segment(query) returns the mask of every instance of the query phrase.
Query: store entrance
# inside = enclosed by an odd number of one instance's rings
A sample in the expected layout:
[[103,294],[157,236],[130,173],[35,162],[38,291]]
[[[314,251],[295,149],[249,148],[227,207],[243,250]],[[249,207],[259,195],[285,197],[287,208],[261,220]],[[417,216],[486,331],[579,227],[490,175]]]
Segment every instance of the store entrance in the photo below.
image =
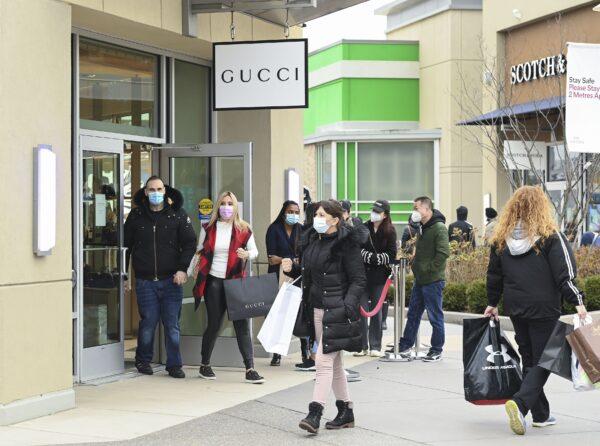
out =
[[[243,219],[252,223],[251,195],[251,160],[252,146],[250,142],[237,144],[210,144],[190,146],[163,146],[159,151],[160,166],[159,173],[162,178],[181,192],[184,198],[184,208],[192,220],[196,234],[200,234],[201,224],[210,218],[210,213],[219,195],[224,191],[232,191],[238,199]],[[205,308],[203,304],[195,312],[192,292],[194,281],[192,277],[184,287],[184,298],[181,316],[181,349],[184,365],[199,365],[201,361],[200,355],[202,336],[207,324]],[[225,320],[221,334],[217,341],[211,363],[216,366],[226,366],[239,367],[243,366],[232,324]],[[161,350],[161,363],[166,361],[165,353]],[[161,346],[164,343],[161,335]]]
[[[154,146],[115,139],[81,135],[80,140],[81,164],[77,260],[76,270],[81,279],[74,291],[78,309],[75,336],[75,366],[80,382],[116,375],[134,369],[139,319],[135,289],[135,275],[130,269],[131,289],[124,287],[125,263],[125,251],[123,247],[123,225],[133,206],[133,198],[151,175],[160,175],[166,183],[179,190],[184,198],[184,208],[192,220],[195,231],[199,234],[202,223],[207,220],[218,195],[225,190],[233,191],[238,198],[243,219],[252,222],[251,195],[251,143],[237,144],[211,144],[191,146]],[[184,365],[199,365],[202,335],[206,326],[206,314],[203,306],[194,312],[193,277],[184,287],[184,298],[181,316],[181,348]],[[212,363],[217,366],[242,366],[242,361],[238,349],[232,324],[226,321],[215,348]],[[167,362],[162,329],[159,325],[156,336],[153,361],[156,365]]]

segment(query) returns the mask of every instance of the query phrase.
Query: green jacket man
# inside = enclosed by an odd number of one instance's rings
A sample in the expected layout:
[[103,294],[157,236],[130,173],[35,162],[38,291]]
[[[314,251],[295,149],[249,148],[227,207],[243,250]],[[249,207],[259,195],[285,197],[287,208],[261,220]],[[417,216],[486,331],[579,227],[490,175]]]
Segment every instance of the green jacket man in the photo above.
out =
[[446,262],[449,255],[449,244],[448,233],[445,223],[445,218],[439,211],[434,209],[430,197],[420,197],[414,200],[414,210],[411,216],[411,220],[416,223],[420,223],[420,229],[417,238],[412,268],[415,277],[415,281],[411,293],[407,318],[407,323],[399,345],[400,359],[409,360],[413,359],[412,347],[414,346],[423,313],[427,310],[429,320],[433,329],[429,352],[421,359],[426,362],[436,362],[441,360],[445,339],[444,316],[442,308],[442,294],[445,284],[445,274]]

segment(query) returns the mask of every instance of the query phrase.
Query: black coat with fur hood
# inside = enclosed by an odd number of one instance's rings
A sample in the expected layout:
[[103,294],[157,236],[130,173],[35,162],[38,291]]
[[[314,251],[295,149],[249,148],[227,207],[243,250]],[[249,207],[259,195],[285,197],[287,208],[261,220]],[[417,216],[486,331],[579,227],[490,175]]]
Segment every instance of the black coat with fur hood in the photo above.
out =
[[124,246],[128,248],[127,255],[127,266],[132,255],[133,261],[133,268],[138,279],[151,280],[161,280],[171,277],[178,271],[186,271],[195,252],[196,246],[196,235],[189,217],[183,208],[183,196],[178,190],[165,185],[165,205],[162,211],[158,212],[151,211],[144,189],[140,189],[134,196],[133,201],[136,207],[131,210],[125,223]]
[[290,276],[295,277],[302,276],[303,300],[308,311],[308,320],[312,323],[315,308],[324,309],[322,346],[324,354],[342,350],[358,352],[362,347],[359,305],[366,283],[366,277],[359,244],[364,241],[364,230],[341,225],[336,233],[328,235],[320,235],[313,229],[304,233],[301,242],[302,252],[300,265],[295,264]]

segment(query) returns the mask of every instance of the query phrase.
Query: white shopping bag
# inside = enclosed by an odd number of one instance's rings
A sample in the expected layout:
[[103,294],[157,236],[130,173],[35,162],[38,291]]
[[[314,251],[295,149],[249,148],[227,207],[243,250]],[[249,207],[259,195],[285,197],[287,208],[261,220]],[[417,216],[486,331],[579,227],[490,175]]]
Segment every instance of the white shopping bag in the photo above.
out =
[[282,285],[270,310],[259,332],[257,337],[266,351],[270,353],[276,353],[286,357],[288,352],[296,319],[302,299],[302,290],[292,284],[295,282],[287,282]]
[[[586,373],[581,366],[574,351],[572,354],[571,366],[572,380],[575,390],[580,391],[585,391],[589,390],[600,389],[600,383],[594,384],[591,382]],[[574,330],[579,329],[583,324],[587,325],[592,323],[592,319],[590,315],[588,315],[582,325],[582,322],[578,315],[574,315],[573,320]]]

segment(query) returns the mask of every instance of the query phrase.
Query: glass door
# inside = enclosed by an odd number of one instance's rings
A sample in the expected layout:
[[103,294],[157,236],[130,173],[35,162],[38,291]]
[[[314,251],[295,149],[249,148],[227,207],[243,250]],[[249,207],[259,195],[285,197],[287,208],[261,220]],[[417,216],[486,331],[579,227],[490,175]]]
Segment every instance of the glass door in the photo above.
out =
[[[238,144],[212,144],[184,147],[179,146],[175,147],[163,146],[160,151],[160,175],[181,192],[184,198],[184,208],[192,220],[196,234],[200,233],[201,224],[207,220],[218,197],[223,191],[232,191],[238,198],[243,217],[248,222],[252,223],[251,202],[251,158],[252,146],[250,142]],[[206,312],[203,303],[195,312],[192,291],[195,279],[190,278],[184,288],[184,298],[181,316],[181,351],[184,365],[199,365],[201,360],[200,352],[203,333],[206,327]],[[232,324],[225,320],[221,334],[217,341],[211,361],[214,366],[244,366],[238,348]],[[164,353],[161,349],[161,362],[165,362]]]
[[123,171],[123,140],[82,136],[80,143],[81,154],[80,199],[80,242],[79,281],[80,303],[79,308],[80,377],[81,381],[117,374],[124,371],[123,312],[123,291],[124,257],[122,229],[123,209],[122,175]]

